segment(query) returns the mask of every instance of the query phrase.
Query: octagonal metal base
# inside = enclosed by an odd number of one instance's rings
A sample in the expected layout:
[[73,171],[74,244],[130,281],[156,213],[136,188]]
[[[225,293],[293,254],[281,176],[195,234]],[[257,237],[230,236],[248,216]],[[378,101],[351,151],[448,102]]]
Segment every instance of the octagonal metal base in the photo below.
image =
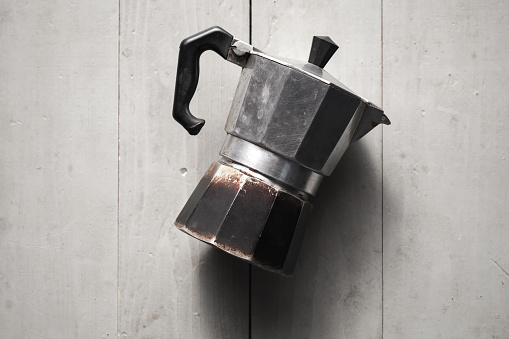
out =
[[290,277],[293,272],[300,245],[312,207],[305,195],[285,188],[258,173],[231,164],[215,162],[210,166],[174,223],[178,228],[194,237],[264,269]]

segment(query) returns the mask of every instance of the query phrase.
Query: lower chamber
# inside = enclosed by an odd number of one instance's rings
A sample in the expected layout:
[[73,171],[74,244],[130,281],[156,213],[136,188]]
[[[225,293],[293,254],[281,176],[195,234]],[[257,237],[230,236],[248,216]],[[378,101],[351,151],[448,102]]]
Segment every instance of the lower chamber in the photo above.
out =
[[196,238],[264,269],[288,276],[292,275],[302,239],[312,208],[307,194],[292,189],[238,164],[224,160],[212,164],[201,180],[176,220],[175,225],[181,230]]

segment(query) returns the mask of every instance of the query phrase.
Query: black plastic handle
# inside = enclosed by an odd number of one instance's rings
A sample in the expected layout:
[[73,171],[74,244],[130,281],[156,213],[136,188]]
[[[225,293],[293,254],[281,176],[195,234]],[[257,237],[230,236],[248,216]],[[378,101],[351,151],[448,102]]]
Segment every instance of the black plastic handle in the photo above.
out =
[[197,135],[205,123],[205,120],[197,118],[190,113],[189,106],[190,102],[196,90],[199,77],[199,59],[203,51],[212,50],[221,56],[226,60],[233,36],[220,27],[214,26],[187,38],[181,42],[178,61],[174,99],[173,112],[174,119],[178,122],[192,135]]

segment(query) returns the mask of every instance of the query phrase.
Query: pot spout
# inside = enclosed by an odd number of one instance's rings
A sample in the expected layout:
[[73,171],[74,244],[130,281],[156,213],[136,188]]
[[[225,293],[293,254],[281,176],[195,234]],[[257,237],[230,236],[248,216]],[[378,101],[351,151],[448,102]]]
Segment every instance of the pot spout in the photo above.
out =
[[391,123],[388,117],[384,114],[382,109],[371,103],[368,103],[365,109],[357,127],[352,138],[350,144],[360,139],[375,127],[380,124],[390,125]]

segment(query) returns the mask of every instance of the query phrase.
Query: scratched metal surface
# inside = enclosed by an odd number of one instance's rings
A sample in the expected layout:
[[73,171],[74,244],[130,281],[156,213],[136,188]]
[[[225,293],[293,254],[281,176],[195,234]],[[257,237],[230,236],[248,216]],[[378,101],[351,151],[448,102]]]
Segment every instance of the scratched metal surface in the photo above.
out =
[[504,338],[509,332],[509,230],[506,211],[509,204],[507,108],[509,62],[505,45],[509,5],[504,2],[453,1],[404,3],[392,1],[330,2],[289,1],[252,2],[252,33],[254,45],[270,54],[306,60],[313,35],[329,35],[341,47],[325,68],[353,90],[384,108],[393,125],[376,129],[349,149],[331,177],[322,184],[293,279],[283,278],[252,268],[251,292],[247,265],[180,232],[171,225],[210,163],[215,162],[224,137],[223,129],[241,69],[211,53],[203,54],[200,84],[191,110],[208,121],[198,137],[191,137],[170,118],[178,45],[183,38],[217,23],[240,39],[249,40],[249,1],[125,2],[114,1],[1,2],[0,7],[0,273],[0,328],[3,338],[82,338],[118,336],[136,338],[382,338]]

